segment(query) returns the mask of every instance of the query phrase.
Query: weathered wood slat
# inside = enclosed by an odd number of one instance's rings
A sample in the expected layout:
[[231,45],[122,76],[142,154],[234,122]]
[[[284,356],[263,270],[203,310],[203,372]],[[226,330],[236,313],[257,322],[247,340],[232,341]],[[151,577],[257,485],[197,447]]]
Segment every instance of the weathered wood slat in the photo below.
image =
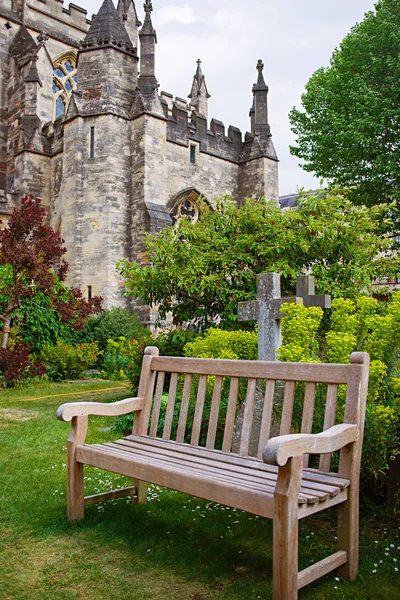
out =
[[[172,450],[157,448],[149,448],[140,443],[130,442],[126,440],[121,440],[117,442],[104,444],[111,449],[122,449],[129,452],[150,456],[154,456],[156,459],[170,461],[178,465],[182,463],[188,464],[192,463],[205,471],[212,473],[230,474],[239,481],[246,480],[261,483],[265,485],[274,487],[277,479],[277,473],[263,473],[251,468],[238,465],[232,465],[228,463],[221,463],[193,455],[186,454],[183,462],[179,449]],[[340,491],[340,487],[336,485],[329,485],[322,483],[309,481],[305,479],[302,482],[302,492],[311,495],[315,495],[320,499],[337,495]]]
[[[165,449],[176,450],[185,455],[187,454],[214,461],[254,469],[260,472],[273,474],[275,478],[278,471],[276,466],[266,464],[253,457],[242,457],[232,454],[226,454],[218,450],[210,450],[185,444],[178,444],[173,441],[166,441],[155,438],[151,438],[143,436],[133,436],[131,435],[124,439],[129,442],[132,441],[141,444],[153,446],[158,450]],[[349,485],[349,480],[340,478],[335,474],[331,474],[321,473],[314,469],[303,469],[303,479],[322,483],[339,487],[341,490],[346,489]]]
[[137,490],[135,485],[122,489],[110,491],[89,496],[84,497],[84,502],[85,506],[92,505],[106,501],[117,499],[123,497],[131,496],[135,495]]
[[262,420],[260,430],[260,434],[258,450],[258,458],[261,459],[263,450],[270,436],[271,425],[272,421],[272,412],[274,399],[275,387],[275,381],[269,379],[266,383],[263,411]]
[[[328,385],[327,392],[325,413],[324,420],[323,430],[325,431],[331,427],[335,425],[336,415],[337,400],[338,390],[338,386],[334,384]],[[331,463],[331,454],[323,454],[320,458],[319,469],[324,472],[329,472]]]
[[218,424],[218,420],[221,397],[222,386],[223,384],[223,379],[220,375],[215,378],[209,422],[207,435],[206,446],[209,449],[213,449],[215,446],[216,435]]
[[[190,461],[184,461],[178,456],[161,456],[157,454],[150,455],[142,449],[126,448],[120,445],[108,444],[103,445],[94,445],[88,447],[101,450],[105,445],[108,450],[108,454],[122,457],[131,456],[133,461],[137,461],[143,464],[166,467],[173,470],[197,473],[201,471],[203,477],[211,482],[215,480],[220,481],[230,482],[233,487],[241,486],[245,488],[258,490],[270,495],[273,495],[276,485],[276,476],[274,481],[264,480],[256,476],[255,477],[248,473],[238,475],[238,473],[219,469],[215,463],[214,466],[203,464],[200,470],[198,465]],[[331,495],[327,492],[307,486],[301,487],[299,498],[299,502],[302,503],[306,502],[312,504],[326,501]],[[334,495],[340,493],[336,489]]]
[[239,386],[240,381],[239,378],[233,377],[231,379],[229,396],[227,410],[225,424],[224,435],[222,449],[223,452],[230,452],[232,447],[232,442],[235,420],[236,414],[236,410],[238,398]]
[[245,456],[248,454],[251,430],[253,421],[254,408],[254,404],[257,381],[256,379],[249,379],[248,383],[243,421],[241,438],[239,452],[240,455]]
[[156,390],[153,407],[151,422],[150,431],[150,435],[154,437],[157,435],[160,411],[164,386],[165,376],[165,372],[158,373],[157,381]]
[[152,361],[155,356],[158,356],[159,352],[158,348],[154,347],[147,347],[144,354],[138,390],[138,396],[144,399],[142,410],[135,414],[133,425],[132,433],[142,435],[146,435],[149,428],[149,422],[155,382],[156,376],[156,372],[152,368]]
[[347,562],[347,552],[343,551],[339,551],[334,554],[305,569],[297,574],[297,587],[300,589],[319,578]]
[[201,375],[208,375],[232,377],[240,377],[258,379],[266,379],[286,381],[296,381],[346,384],[353,373],[359,379],[362,371],[362,365],[356,364],[348,365],[292,363],[286,363],[255,361],[242,361],[206,359],[171,357],[154,357],[152,361],[152,368],[158,371],[189,373]]
[[163,434],[163,439],[168,440],[170,439],[173,420],[176,395],[178,379],[178,373],[172,373],[171,377],[168,400],[166,413]]
[[81,446],[78,452],[78,457],[81,462],[86,462],[98,468],[104,469],[130,477],[146,481],[173,489],[202,498],[262,516],[269,518],[273,518],[273,498],[261,491],[249,489],[244,493],[242,488],[232,486],[229,482],[221,481],[214,481],[210,483],[201,473],[198,469],[190,473],[183,471],[179,473],[165,465],[150,468],[147,463],[133,462],[129,456],[114,456],[105,454],[102,448],[98,449],[85,446]]
[[280,435],[286,435],[291,433],[291,429],[293,408],[294,403],[295,381],[286,381],[283,403],[282,415],[280,431]]
[[201,429],[202,420],[204,407],[205,397],[207,385],[207,376],[201,374],[199,381],[196,403],[195,410],[192,432],[191,441],[191,445],[196,446],[199,444]]
[[192,379],[192,375],[190,374],[185,376],[185,380],[183,389],[179,420],[177,434],[177,442],[182,442],[184,441],[186,426],[189,405],[191,388]]
[[[313,420],[315,400],[316,384],[308,382],[306,383],[304,400],[303,411],[302,423],[301,428],[301,433],[312,433]],[[309,463],[309,455],[304,455],[303,460],[303,467],[307,467]]]

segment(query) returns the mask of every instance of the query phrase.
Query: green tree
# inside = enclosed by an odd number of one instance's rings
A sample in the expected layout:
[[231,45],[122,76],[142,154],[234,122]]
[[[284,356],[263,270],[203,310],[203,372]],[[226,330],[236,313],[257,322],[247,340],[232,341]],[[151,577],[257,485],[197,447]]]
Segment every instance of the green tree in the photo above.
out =
[[383,252],[391,244],[382,232],[391,225],[387,215],[389,209],[386,205],[370,207],[356,206],[349,201],[345,192],[336,189],[300,199],[298,209],[283,211],[272,203],[250,199],[240,208],[232,201],[219,201],[214,209],[203,205],[201,219],[195,224],[183,218],[176,228],[167,228],[157,235],[146,235],[146,245],[150,265],[144,267],[124,260],[118,265],[125,280],[127,293],[150,305],[158,305],[161,317],[171,310],[176,324],[196,321],[199,328],[205,328],[218,317],[225,328],[236,326],[237,302],[256,298],[256,275],[262,272],[275,271],[282,273],[283,293],[294,293],[296,275],[309,270],[317,277],[318,292],[351,297],[370,289],[374,277],[395,274],[398,263],[398,255],[385,256]]
[[374,10],[366,14],[364,21],[356,25],[333,54],[329,67],[318,69],[309,80],[302,98],[303,111],[294,108],[290,114],[292,129],[297,136],[297,145],[291,147],[291,153],[301,159],[303,168],[331,181],[345,186],[357,186],[353,195],[354,201],[372,204],[392,198],[399,198],[400,184],[400,0],[380,0]]

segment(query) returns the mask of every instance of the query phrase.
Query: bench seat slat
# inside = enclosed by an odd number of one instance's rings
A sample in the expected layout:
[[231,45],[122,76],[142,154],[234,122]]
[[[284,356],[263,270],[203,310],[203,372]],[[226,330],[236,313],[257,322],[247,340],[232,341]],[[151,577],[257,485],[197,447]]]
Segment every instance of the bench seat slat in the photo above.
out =
[[[206,460],[190,454],[186,454],[185,459],[185,463],[190,463],[205,471],[210,471],[214,472],[217,470],[222,474],[233,474],[242,480],[247,480],[261,483],[275,488],[277,477],[277,473],[262,472],[237,465],[232,465],[228,463],[222,463],[217,466],[211,459]],[[124,440],[119,440],[115,442],[104,444],[105,446],[116,449],[122,449],[136,453],[147,455],[153,454],[158,458],[163,457],[163,460],[171,461],[175,463],[183,462],[179,450],[158,449],[149,447],[143,448],[142,444]],[[315,495],[321,499],[337,495],[341,489],[339,486],[304,480],[302,484],[302,493]]]
[[[150,456],[145,453],[135,452],[130,452],[119,447],[112,447],[104,448],[104,445],[93,445],[88,448],[101,452],[107,457],[114,457],[116,462],[119,458],[130,461],[133,464],[140,464],[142,468],[145,464],[151,470],[152,467],[160,469],[166,469],[171,473],[201,476],[203,480],[211,483],[215,481],[219,481],[230,484],[234,488],[241,488],[247,491],[252,490],[263,493],[267,498],[272,498],[275,488],[274,484],[268,485],[261,482],[258,477],[253,480],[236,476],[232,474],[222,473],[216,468],[212,470],[200,469],[192,464],[180,461],[167,461],[156,456]],[[299,497],[299,505],[308,504],[314,504],[325,501],[329,498],[329,494],[315,494],[308,490],[301,489]],[[181,490],[171,485],[173,489]]]
[[[179,448],[179,453],[188,454],[224,463],[241,466],[248,468],[253,468],[259,471],[270,473],[277,474],[278,470],[277,466],[269,465],[253,457],[241,457],[237,454],[227,453],[217,450],[212,451],[202,447],[196,447],[186,444],[178,444],[173,441],[165,441],[158,438],[150,438],[146,436],[141,436],[129,435],[124,439],[128,441],[136,441],[141,444],[151,445],[160,449],[175,449]],[[336,473],[322,473],[315,469],[303,469],[303,479],[339,486],[342,491],[349,486],[349,479],[340,478]]]
[[[118,465],[130,463],[139,469],[138,474],[124,473],[134,477],[140,478],[140,470],[146,468],[151,472],[167,471],[172,478],[170,484],[163,483],[164,478],[148,481],[183,491],[185,490],[173,483],[177,477],[187,476],[188,478],[201,476],[203,482],[208,481],[214,488],[217,482],[231,485],[234,489],[242,487],[248,492],[262,493],[272,498],[276,486],[277,474],[276,470],[261,471],[255,467],[259,461],[253,461],[253,465],[245,467],[243,463],[247,462],[247,458],[236,455],[239,464],[224,463],[219,460],[223,453],[215,450],[209,451],[207,457],[198,457],[195,448],[187,446],[191,452],[182,453],[181,449],[186,445],[172,442],[168,444],[169,448],[143,443],[143,437],[129,436],[135,439],[127,439],[100,445],[84,446],[80,448],[78,460],[87,464],[98,466],[97,462],[93,464],[93,456],[102,455],[110,466],[100,467],[120,472]],[[310,504],[323,503],[327,500],[344,493],[338,483],[328,484],[304,479],[300,489],[299,504]],[[213,495],[210,500],[218,501]],[[195,495],[201,496],[196,490]],[[153,442],[155,439],[147,438]]]
[[161,462],[157,464],[150,463],[139,458],[135,460],[130,456],[119,455],[111,451],[105,452],[104,447],[86,446],[78,447],[76,455],[78,461],[99,468],[180,491],[184,493],[229,506],[268,518],[273,518],[274,510],[274,504],[273,497],[263,491],[251,488],[247,489],[245,494],[240,484],[235,486],[230,482],[206,477],[198,470],[194,471],[179,470]]

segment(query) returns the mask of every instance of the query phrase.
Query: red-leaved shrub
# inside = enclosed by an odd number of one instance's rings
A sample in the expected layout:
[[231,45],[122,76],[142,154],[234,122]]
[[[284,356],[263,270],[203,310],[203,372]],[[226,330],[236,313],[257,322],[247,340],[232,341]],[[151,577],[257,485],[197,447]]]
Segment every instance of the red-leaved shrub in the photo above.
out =
[[29,349],[23,342],[15,342],[13,349],[0,349],[0,382],[7,387],[12,387],[18,382],[24,381],[25,379],[43,375],[46,370],[40,362],[33,362],[29,354]]

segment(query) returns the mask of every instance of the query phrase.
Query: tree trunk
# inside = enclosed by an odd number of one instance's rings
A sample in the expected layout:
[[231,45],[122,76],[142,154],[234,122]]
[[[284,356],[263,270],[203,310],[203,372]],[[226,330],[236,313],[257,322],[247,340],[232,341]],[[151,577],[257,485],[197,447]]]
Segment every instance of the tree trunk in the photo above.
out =
[[10,330],[11,319],[11,315],[6,315],[4,318],[3,323],[2,336],[1,345],[1,349],[6,349],[8,341]]

